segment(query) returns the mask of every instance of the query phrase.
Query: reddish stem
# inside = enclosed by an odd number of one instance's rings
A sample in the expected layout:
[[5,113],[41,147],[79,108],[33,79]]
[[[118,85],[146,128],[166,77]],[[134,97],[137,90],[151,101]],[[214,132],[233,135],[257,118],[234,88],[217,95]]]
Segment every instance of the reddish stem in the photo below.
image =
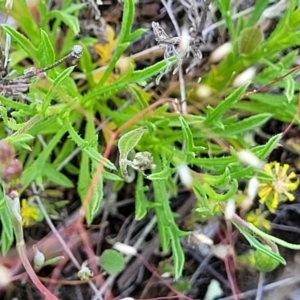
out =
[[26,252],[26,248],[23,240],[17,243],[17,248],[20,258],[27,273],[36,287],[46,298],[46,299],[53,300],[58,300],[58,298],[49,291],[42,283],[37,276],[30,263],[27,256]]

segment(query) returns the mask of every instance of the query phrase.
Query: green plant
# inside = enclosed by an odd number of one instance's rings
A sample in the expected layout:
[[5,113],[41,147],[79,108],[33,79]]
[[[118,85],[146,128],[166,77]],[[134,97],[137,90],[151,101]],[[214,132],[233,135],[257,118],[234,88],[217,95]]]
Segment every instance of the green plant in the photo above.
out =
[[[288,10],[273,33],[262,42],[261,33],[254,26],[267,2],[258,0],[252,16],[247,22],[241,18],[236,26],[229,17],[230,1],[216,1],[220,11],[227,24],[234,50],[218,65],[212,66],[212,70],[203,76],[202,82],[213,91],[210,105],[200,110],[182,116],[169,110],[170,99],[162,99],[150,104],[149,97],[143,90],[143,86],[165,71],[179,57],[171,57],[138,71],[131,66],[126,73],[113,77],[113,70],[131,42],[144,33],[144,28],[131,32],[135,10],[134,0],[125,0],[122,27],[113,56],[103,74],[97,80],[92,76],[95,66],[88,51],[91,39],[83,39],[79,43],[84,50],[78,66],[86,82],[84,88],[78,88],[73,77],[75,67],[66,68],[64,64],[49,70],[45,76],[26,82],[28,90],[22,91],[22,101],[16,101],[17,95],[8,93],[0,96],[1,105],[0,110],[4,125],[13,133],[8,137],[2,129],[0,137],[12,143],[18,151],[19,158],[24,164],[21,193],[35,181],[39,187],[46,187],[49,181],[67,189],[75,186],[80,197],[86,221],[90,225],[102,206],[104,185],[113,180],[119,187],[128,180],[128,171],[137,170],[135,183],[136,219],[141,220],[150,209],[155,211],[162,250],[166,251],[171,248],[174,261],[174,274],[176,278],[181,276],[184,265],[184,254],[179,240],[188,233],[180,230],[176,222],[176,214],[171,210],[170,197],[178,194],[177,170],[183,165],[188,166],[191,188],[198,200],[198,213],[202,216],[214,216],[218,208],[223,205],[238,192],[239,180],[249,180],[255,175],[262,181],[272,177],[268,173],[250,166],[244,167],[236,154],[239,149],[249,149],[261,160],[266,160],[271,151],[279,145],[281,134],[272,137],[263,145],[250,145],[244,135],[252,133],[272,118],[291,123],[297,110],[295,92],[300,89],[291,76],[273,85],[284,90],[286,95],[273,95],[267,92],[247,94],[249,82],[237,87],[229,85],[237,74],[254,65],[263,70],[251,81],[256,84],[266,84],[288,71],[296,57],[296,50],[282,57],[281,51],[299,44],[300,9],[296,7],[296,1],[292,1]],[[79,30],[77,15],[82,5],[63,0],[62,11],[48,11],[45,1],[39,1],[37,6],[40,18],[40,29],[29,14],[25,0],[19,0],[11,11],[24,35],[7,25],[2,25],[3,33],[11,37],[13,52],[11,56],[12,66],[22,78],[22,69],[19,62],[27,58],[32,60],[37,69],[48,66],[56,61],[56,57],[64,57],[76,43],[76,35]],[[285,260],[275,251],[259,242],[255,235],[291,248],[292,246],[258,230],[252,225],[242,226],[234,223],[254,247],[283,264]],[[3,225],[2,240],[2,252],[7,252],[13,240],[10,220],[5,214],[6,207],[2,204],[1,221]],[[57,34],[62,21],[68,26],[63,47],[57,52]],[[130,158],[134,151],[147,154],[148,164],[140,166],[138,161]],[[118,173],[117,164],[111,157],[112,148],[119,146],[121,177]],[[134,101],[128,101],[118,92],[128,90]],[[153,199],[147,199],[145,193],[150,184],[153,189]],[[196,92],[190,88],[190,102],[196,99]],[[69,173],[76,177],[76,183],[68,178]],[[20,13],[26,12],[26,18],[17,18]],[[77,165],[71,160],[75,155],[79,161]],[[254,45],[249,42],[251,36],[255,36]],[[21,83],[12,81],[20,86],[15,91],[20,93]],[[116,129],[111,131],[108,121]],[[55,20],[51,27],[49,21]],[[101,130],[104,135],[99,139]],[[6,113],[10,110],[10,119]]]

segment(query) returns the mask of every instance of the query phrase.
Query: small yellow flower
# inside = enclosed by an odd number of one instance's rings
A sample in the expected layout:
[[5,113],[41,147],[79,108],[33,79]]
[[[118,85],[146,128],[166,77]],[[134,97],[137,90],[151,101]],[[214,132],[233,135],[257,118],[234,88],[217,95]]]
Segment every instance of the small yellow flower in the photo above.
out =
[[118,39],[115,37],[115,33],[113,28],[111,26],[107,25],[106,24],[107,42],[102,44],[98,43],[94,45],[94,48],[97,54],[99,54],[101,58],[97,61],[97,65],[102,66],[108,64],[112,57],[113,51],[115,50],[117,43]]
[[287,170],[289,169],[289,165],[285,163],[282,167],[278,162],[272,162],[265,165],[265,170],[268,174],[272,175],[274,179],[270,182],[259,184],[260,190],[258,194],[260,198],[260,203],[265,204],[271,212],[275,212],[275,210],[278,206],[280,202],[287,201],[285,200],[293,201],[295,198],[293,194],[289,192],[294,190],[298,187],[299,181],[296,177],[296,174],[293,172],[287,175]]
[[246,219],[247,221],[251,223],[258,228],[265,231],[270,231],[271,227],[270,221],[266,219],[266,218],[269,213],[268,211],[262,212],[258,209],[247,214]]
[[38,222],[36,221],[40,220],[40,211],[38,207],[34,206],[34,204],[28,203],[26,199],[22,199],[21,208],[22,224],[24,227],[28,227],[29,226],[33,223]]

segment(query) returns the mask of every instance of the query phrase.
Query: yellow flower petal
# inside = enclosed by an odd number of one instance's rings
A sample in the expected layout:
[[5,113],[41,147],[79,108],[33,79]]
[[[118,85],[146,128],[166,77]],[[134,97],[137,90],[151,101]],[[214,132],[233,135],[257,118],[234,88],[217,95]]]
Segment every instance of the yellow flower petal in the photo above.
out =
[[279,194],[276,192],[275,192],[272,200],[271,207],[275,209],[278,207],[279,201]]
[[295,200],[295,196],[291,193],[287,192],[285,192],[285,194],[287,197],[289,201],[291,201]]
[[298,179],[297,181],[293,182],[290,183],[286,185],[286,189],[289,190],[293,191],[294,190],[298,187],[299,183]]
[[270,174],[271,176],[272,174],[271,168],[270,164],[266,164],[264,168],[266,172]]
[[291,179],[296,178],[296,174],[293,172],[292,172],[286,177],[289,179]]
[[289,165],[288,164],[284,164],[281,171],[281,175],[282,177],[286,176],[287,170],[289,169]]
[[276,176],[277,175],[279,175],[280,164],[278,162],[274,162],[274,167]]
[[264,198],[268,196],[268,194],[272,191],[272,187],[269,186],[261,190],[258,194],[260,198]]

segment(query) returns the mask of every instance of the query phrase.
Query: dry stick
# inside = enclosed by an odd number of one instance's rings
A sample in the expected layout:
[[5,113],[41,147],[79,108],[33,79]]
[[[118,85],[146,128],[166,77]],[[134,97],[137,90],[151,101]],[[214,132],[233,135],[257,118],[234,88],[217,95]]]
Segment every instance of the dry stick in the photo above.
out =
[[[184,115],[188,114],[187,109],[186,97],[185,84],[183,74],[183,69],[181,64],[179,67],[179,81],[180,85],[181,105],[181,110]],[[162,2],[172,22],[177,34],[177,36],[180,36],[180,30],[177,21],[172,12],[171,6],[170,2],[166,3],[165,0],[162,0]]]
[[274,80],[270,83],[252,91],[248,92],[241,96],[240,100],[247,98],[251,95],[255,93],[257,93],[262,92],[267,90],[276,83],[281,81],[288,76],[293,73],[299,70],[300,69],[300,65],[297,66],[293,68],[288,72],[282,76],[279,77]]

